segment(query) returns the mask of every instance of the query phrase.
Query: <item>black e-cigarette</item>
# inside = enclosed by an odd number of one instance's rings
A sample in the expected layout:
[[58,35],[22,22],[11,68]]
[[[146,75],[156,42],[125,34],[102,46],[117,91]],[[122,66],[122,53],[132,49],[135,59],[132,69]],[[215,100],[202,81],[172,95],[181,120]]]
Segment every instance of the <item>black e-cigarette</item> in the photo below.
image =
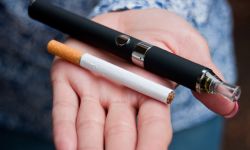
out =
[[46,3],[42,0],[33,0],[29,7],[29,16],[65,33],[77,39],[93,46],[106,50],[127,60],[151,72],[174,81],[195,91],[214,94],[220,94],[228,98],[233,101],[237,101],[240,96],[240,87],[227,84],[216,76],[211,69],[193,62],[184,58],[178,56],[160,48],[152,45],[128,35],[112,29],[80,16],[72,13],[54,5]]

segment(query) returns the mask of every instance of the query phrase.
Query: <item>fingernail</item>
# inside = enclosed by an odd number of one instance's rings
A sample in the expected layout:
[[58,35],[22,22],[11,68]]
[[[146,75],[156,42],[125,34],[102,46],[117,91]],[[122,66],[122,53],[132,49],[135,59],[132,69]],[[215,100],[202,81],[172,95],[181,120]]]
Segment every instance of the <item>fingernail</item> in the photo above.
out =
[[224,118],[230,118],[234,117],[237,113],[239,109],[239,107],[238,102],[235,102],[235,105],[233,109],[229,114],[225,115],[224,114]]

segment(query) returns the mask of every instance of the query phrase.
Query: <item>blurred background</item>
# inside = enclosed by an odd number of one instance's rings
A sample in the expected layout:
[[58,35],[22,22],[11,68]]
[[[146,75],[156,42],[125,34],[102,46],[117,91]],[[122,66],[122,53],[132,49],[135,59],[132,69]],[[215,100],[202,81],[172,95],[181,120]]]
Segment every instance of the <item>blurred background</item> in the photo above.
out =
[[242,95],[240,101],[240,110],[237,116],[233,118],[226,121],[226,125],[225,130],[223,148],[225,150],[250,150],[250,92],[249,88],[250,82],[250,0],[229,0],[233,10],[234,22],[234,38],[235,42],[236,56],[238,68],[238,83],[242,88]]

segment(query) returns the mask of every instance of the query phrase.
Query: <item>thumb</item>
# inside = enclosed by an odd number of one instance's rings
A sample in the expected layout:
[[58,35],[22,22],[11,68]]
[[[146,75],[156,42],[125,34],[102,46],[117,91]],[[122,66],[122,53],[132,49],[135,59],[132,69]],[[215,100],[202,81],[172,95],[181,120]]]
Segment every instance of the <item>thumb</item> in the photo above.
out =
[[[198,99],[207,107],[214,112],[219,114],[225,117],[226,118],[230,118],[236,115],[239,109],[239,106],[237,102],[234,102],[223,96],[219,94],[211,94],[203,93],[193,92],[193,95]],[[217,75],[222,79],[224,78],[216,66],[212,63],[209,66],[215,73]]]

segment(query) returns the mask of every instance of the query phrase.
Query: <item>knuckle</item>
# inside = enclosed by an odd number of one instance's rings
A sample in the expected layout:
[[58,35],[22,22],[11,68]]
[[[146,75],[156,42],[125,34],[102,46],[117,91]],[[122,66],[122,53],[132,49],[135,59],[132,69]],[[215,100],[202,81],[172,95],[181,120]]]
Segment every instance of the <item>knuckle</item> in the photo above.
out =
[[166,122],[166,118],[162,116],[156,115],[152,115],[148,116],[143,116],[139,117],[138,124],[138,128],[144,127],[153,126],[157,124],[161,124],[165,122]]
[[78,107],[78,104],[76,103],[71,102],[73,101],[67,100],[57,100],[55,101],[54,99],[53,104],[53,113],[59,109],[64,109],[62,110],[68,109],[66,110],[70,109],[74,109]]
[[111,125],[106,128],[105,129],[105,135],[106,137],[110,137],[115,135],[116,136],[127,134],[135,133],[136,131],[136,129],[130,125],[125,123],[117,123],[112,125]]
[[61,119],[59,120],[53,119],[53,128],[54,136],[60,138],[61,136],[61,134],[60,134],[62,130],[69,129],[73,127],[74,129],[75,125],[75,122],[72,120],[67,119],[61,120]]
[[103,128],[105,123],[103,123],[105,122],[100,120],[94,119],[80,119],[77,121],[77,125],[76,128],[78,131],[81,130],[87,130],[92,129],[97,127],[98,129],[99,127]]
[[[97,94],[94,96],[94,94],[90,94],[90,93],[86,94],[87,92],[85,89],[83,89],[84,91],[82,93],[84,93],[84,94],[80,95],[80,103],[81,103],[81,105],[94,105],[94,106],[102,106],[101,102],[100,101],[99,95]],[[84,92],[85,91],[85,93]]]
[[99,98],[97,96],[91,95],[86,95],[82,97],[81,96],[81,101],[84,103],[94,103],[99,104]]

